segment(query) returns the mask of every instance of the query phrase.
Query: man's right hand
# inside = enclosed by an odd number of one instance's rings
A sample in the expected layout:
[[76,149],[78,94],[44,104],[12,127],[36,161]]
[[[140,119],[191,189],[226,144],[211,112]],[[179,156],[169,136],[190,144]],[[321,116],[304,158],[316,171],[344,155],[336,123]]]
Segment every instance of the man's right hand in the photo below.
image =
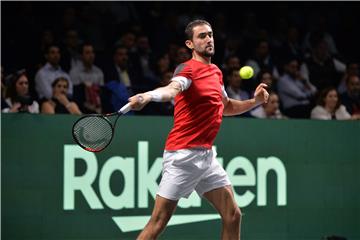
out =
[[142,93],[133,96],[128,99],[130,103],[132,111],[133,110],[140,110],[148,104],[151,100],[151,95],[146,93]]

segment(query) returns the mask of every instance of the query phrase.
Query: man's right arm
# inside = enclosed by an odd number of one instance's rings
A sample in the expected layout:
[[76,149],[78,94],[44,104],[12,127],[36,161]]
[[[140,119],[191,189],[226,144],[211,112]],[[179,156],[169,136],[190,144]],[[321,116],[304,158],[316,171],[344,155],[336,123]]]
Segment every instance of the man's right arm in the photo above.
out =
[[182,91],[182,89],[181,84],[177,81],[171,81],[167,86],[158,88],[152,91],[147,92],[138,94],[129,98],[130,105],[133,110],[141,110],[147,104],[151,101],[158,102],[167,102],[172,100],[176,95]]

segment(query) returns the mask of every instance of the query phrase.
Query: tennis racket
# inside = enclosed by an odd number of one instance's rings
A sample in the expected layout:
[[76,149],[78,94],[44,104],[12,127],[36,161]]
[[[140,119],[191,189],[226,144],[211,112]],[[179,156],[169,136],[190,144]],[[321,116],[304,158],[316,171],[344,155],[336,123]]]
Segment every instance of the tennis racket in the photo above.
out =
[[88,151],[93,152],[99,152],[105,149],[111,142],[113,138],[115,130],[116,123],[119,117],[125,114],[131,110],[130,103],[126,103],[118,112],[107,114],[92,114],[86,115],[77,120],[74,124],[72,128],[72,134],[75,141],[79,146]]

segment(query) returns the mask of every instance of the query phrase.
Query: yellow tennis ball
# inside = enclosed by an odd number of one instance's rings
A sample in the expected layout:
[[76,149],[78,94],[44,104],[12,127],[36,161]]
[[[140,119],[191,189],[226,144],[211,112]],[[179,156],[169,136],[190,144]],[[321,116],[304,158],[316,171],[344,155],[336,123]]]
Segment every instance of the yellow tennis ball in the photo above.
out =
[[253,68],[249,66],[245,66],[241,68],[239,72],[240,75],[242,79],[248,79],[252,77],[254,73]]

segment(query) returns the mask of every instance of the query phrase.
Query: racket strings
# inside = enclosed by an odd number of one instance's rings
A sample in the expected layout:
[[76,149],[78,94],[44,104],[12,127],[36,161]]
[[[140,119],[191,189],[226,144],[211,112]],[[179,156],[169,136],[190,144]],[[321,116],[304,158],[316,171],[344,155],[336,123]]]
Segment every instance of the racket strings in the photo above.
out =
[[92,151],[99,151],[106,147],[110,142],[112,138],[113,132],[112,126],[109,121],[102,117],[98,116],[90,116],[81,119],[75,124],[73,133],[78,143],[86,149]]

